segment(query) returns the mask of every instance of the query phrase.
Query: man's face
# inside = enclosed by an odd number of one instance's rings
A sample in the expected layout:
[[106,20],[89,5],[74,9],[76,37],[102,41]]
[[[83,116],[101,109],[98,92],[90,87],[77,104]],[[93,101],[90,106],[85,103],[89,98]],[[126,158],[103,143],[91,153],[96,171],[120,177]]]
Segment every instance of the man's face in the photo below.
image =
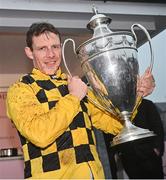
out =
[[32,40],[33,41],[32,48],[34,50],[32,50],[28,47],[25,48],[25,51],[28,57],[33,60],[34,67],[44,73],[44,74],[51,75],[55,74],[59,67],[61,62],[61,45],[60,41],[59,36],[51,32],[46,32],[38,36],[34,36]]

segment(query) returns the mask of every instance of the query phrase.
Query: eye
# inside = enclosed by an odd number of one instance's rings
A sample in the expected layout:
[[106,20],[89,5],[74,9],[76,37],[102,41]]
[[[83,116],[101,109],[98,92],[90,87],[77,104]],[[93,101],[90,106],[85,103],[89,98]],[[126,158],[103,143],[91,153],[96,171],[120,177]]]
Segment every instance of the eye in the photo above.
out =
[[44,51],[48,49],[45,47],[40,47],[39,50],[43,51],[44,49]]
[[60,49],[61,47],[61,45],[59,44],[56,45],[56,44],[52,46],[54,49]]

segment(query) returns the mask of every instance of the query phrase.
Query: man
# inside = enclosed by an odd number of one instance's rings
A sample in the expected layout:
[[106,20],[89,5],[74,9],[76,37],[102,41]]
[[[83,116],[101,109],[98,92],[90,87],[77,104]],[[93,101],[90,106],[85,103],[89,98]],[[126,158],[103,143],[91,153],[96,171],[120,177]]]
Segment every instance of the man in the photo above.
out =
[[[88,90],[86,84],[78,77],[68,77],[60,70],[61,56],[61,44],[60,35],[54,26],[48,23],[33,23],[30,27],[27,33],[25,52],[28,58],[32,59],[34,67],[31,73],[22,77],[21,80],[10,87],[7,96],[7,107],[8,115],[15,125],[19,133],[23,149],[25,165],[25,178],[34,178],[77,179],[104,178],[103,169],[96,150],[96,144],[93,130],[93,126],[108,133],[117,134],[121,130],[122,126],[121,122],[105,112],[102,111],[89,102],[86,97],[87,93],[89,97],[94,98],[93,93]],[[154,87],[151,74],[147,74],[145,80],[143,81],[144,85],[139,86],[139,91],[143,92],[146,94],[150,93]],[[145,87],[150,81],[150,86]]]

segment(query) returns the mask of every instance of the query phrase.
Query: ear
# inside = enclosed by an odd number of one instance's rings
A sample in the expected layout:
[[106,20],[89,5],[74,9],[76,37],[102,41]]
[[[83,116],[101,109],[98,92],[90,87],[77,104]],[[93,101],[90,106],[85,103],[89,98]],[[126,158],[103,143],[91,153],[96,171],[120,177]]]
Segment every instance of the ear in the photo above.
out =
[[25,49],[25,54],[26,54],[28,58],[33,60],[33,58],[34,60],[32,51],[29,47],[25,47],[24,51]]

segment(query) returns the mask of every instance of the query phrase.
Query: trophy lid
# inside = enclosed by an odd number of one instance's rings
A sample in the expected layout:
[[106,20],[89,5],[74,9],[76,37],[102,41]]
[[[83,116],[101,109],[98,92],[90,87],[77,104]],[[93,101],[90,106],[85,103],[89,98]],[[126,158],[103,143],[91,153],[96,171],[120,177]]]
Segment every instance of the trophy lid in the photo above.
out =
[[108,26],[110,23],[112,19],[108,17],[103,14],[98,14],[98,12],[96,8],[94,6],[92,9],[95,14],[90,20],[88,24],[87,23],[87,28],[94,31],[94,33],[93,37],[95,37],[105,35],[113,32],[108,28]]
[[135,48],[135,43],[132,32],[126,31],[119,31],[115,32],[111,31],[108,25],[109,25],[112,19],[103,14],[98,14],[98,13],[97,9],[93,6],[92,9],[95,14],[90,20],[87,25],[87,28],[94,32],[91,38],[84,42],[76,49],[76,53],[82,58],[88,55],[90,57],[89,58],[94,56],[94,55],[102,52],[108,50],[119,48],[130,47]]

